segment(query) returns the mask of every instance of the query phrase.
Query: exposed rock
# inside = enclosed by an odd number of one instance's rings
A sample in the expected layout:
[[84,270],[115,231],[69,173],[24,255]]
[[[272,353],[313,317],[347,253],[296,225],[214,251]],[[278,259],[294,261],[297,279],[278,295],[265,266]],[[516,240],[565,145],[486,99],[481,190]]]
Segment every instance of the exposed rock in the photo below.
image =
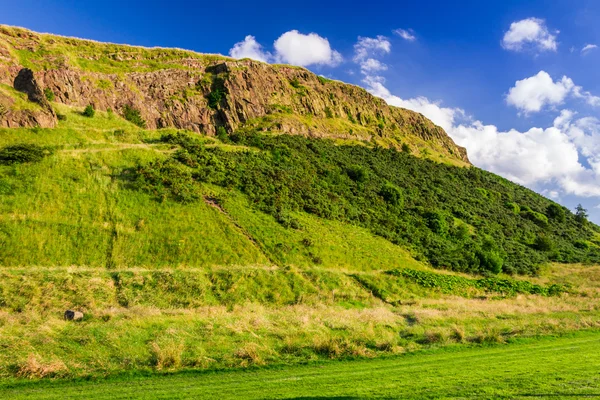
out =
[[[6,27],[0,30],[0,38],[16,49],[44,50],[44,58],[35,78],[31,70],[19,68],[20,62],[16,57],[6,64],[0,64],[0,82],[13,78],[15,88],[28,94],[30,100],[42,105],[43,109],[48,110],[41,86],[53,91],[56,102],[81,107],[93,104],[97,110],[109,109],[121,113],[125,104],[139,110],[149,129],[171,127],[214,135],[218,126],[223,126],[230,132],[248,126],[287,133],[318,137],[348,138],[373,141],[381,145],[398,147],[404,141],[435,149],[440,154],[468,162],[465,149],[456,145],[445,132],[422,115],[411,111],[391,106],[359,87],[321,78],[306,69],[289,66],[271,65],[250,60],[233,60],[218,56],[202,55],[171,49],[142,49],[122,45],[117,55],[113,46],[104,50],[101,43],[94,43],[98,51],[77,54],[78,48],[92,45],[76,39],[36,34],[29,31]],[[120,60],[118,73],[98,72],[98,68],[83,69],[70,59],[82,58],[96,62],[102,53],[113,60]],[[146,58],[159,63],[161,67],[144,67]],[[70,48],[71,58],[64,56],[64,48]],[[53,53],[49,50],[56,42],[57,50]],[[1,54],[10,54],[9,49]]]
[[79,321],[83,319],[84,315],[82,312],[70,310],[66,310],[64,314],[64,319],[70,321]]
[[13,98],[5,94],[0,91],[0,128],[34,127],[39,127],[50,128],[55,126],[56,122],[56,118],[53,112],[51,112],[38,106],[23,109],[18,107]]
[[17,76],[15,77],[13,85],[15,89],[19,91],[28,94],[28,100],[39,104],[45,108],[50,107],[46,99],[42,90],[35,79],[33,71],[27,68],[22,68],[19,72]]

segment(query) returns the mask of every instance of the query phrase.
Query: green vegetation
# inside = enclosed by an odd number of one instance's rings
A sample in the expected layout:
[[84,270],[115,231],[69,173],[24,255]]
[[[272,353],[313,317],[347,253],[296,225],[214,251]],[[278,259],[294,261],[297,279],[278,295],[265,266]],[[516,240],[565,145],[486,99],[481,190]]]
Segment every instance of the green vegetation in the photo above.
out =
[[44,94],[47,100],[51,102],[54,101],[55,97],[55,95],[53,91],[49,88],[45,88],[44,90]]
[[[552,234],[555,218],[549,216],[545,229],[504,207],[507,190],[515,201],[541,213],[553,203],[486,173],[444,166],[398,152],[320,140],[233,132],[225,140],[173,130],[147,131],[114,114],[97,110],[93,119],[60,104],[53,104],[66,118],[54,129],[0,129],[0,149],[26,144],[54,150],[32,161],[0,165],[0,343],[0,378],[5,379],[96,377],[126,373],[257,366],[352,357],[372,357],[412,352],[433,347],[472,343],[505,342],[519,336],[567,332],[595,325],[600,315],[596,307],[600,272],[592,266],[540,268],[541,278],[469,277],[432,271],[415,243],[385,238],[402,220],[416,238],[421,230],[444,240],[479,243],[473,254],[493,266],[501,248],[480,235],[494,236],[494,231],[476,220],[479,212],[488,213],[487,201],[539,235],[527,237],[532,246],[542,233],[553,240],[553,250],[539,253],[552,255],[562,244]],[[455,185],[463,185],[468,176],[481,177],[469,195],[471,217],[460,218],[439,204],[434,185],[462,196],[446,179],[457,174]],[[565,226],[580,233],[574,247],[579,254],[593,254],[598,238],[591,223],[583,227],[565,211]],[[65,308],[84,311],[85,317],[79,324],[62,320]],[[446,280],[450,275],[459,281],[449,295]],[[421,271],[437,285],[423,285]],[[388,224],[379,223],[391,215],[399,215]],[[414,172],[420,169],[430,171],[425,176]]]
[[[159,48],[147,48],[104,43],[46,34],[38,34],[21,28],[5,26],[0,26],[0,33],[22,66],[29,68],[35,71],[57,69],[67,64],[75,68],[83,69],[87,71],[112,74],[118,74],[132,72],[148,72],[163,69],[196,69],[176,61],[184,59],[193,59],[206,64],[217,60],[224,61],[229,58],[216,55],[206,55],[184,50]],[[27,47],[20,46],[27,37]],[[99,83],[100,87],[104,85]]]
[[234,370],[211,373],[194,373],[141,376],[94,381],[56,382],[23,382],[3,385],[0,389],[0,396],[13,399],[60,399],[80,396],[82,392],[89,399],[132,398],[142,397],[150,399],[157,398],[181,399],[198,398],[239,398],[241,392],[246,399],[285,398],[330,398],[365,399],[370,398],[429,399],[452,398],[526,398],[539,399],[551,397],[578,398],[595,397],[600,383],[596,370],[600,362],[600,348],[597,331],[590,331],[571,336],[516,342],[506,346],[490,346],[469,348],[452,351],[434,351],[407,356],[372,360],[314,363],[308,365],[245,371]]
[[16,145],[11,145],[0,148],[0,165],[9,165],[22,163],[39,162],[45,157],[51,154],[53,150],[34,144],[14,144]]
[[131,106],[127,104],[123,107],[123,117],[128,121],[132,123],[141,128],[145,128],[146,127],[146,123],[145,121],[142,117],[140,111]]
[[82,113],[82,115],[89,118],[93,118],[95,114],[95,110],[94,106],[90,104],[91,105],[86,106],[86,107]]
[[477,279],[471,279],[459,276],[437,274],[432,272],[420,270],[403,269],[388,272],[392,275],[405,277],[424,287],[438,289],[447,294],[464,294],[473,289],[480,289],[492,293],[499,293],[504,295],[513,296],[519,294],[533,294],[545,296],[555,296],[565,293],[569,290],[566,286],[553,284],[547,287],[534,284],[527,281],[521,280],[502,279],[490,277]]
[[[561,207],[530,191],[487,172],[474,168],[458,168],[418,158],[390,149],[355,146],[337,146],[333,141],[308,139],[296,136],[269,136],[248,132],[231,134],[232,142],[261,150],[244,152],[227,152],[183,141],[180,149],[173,157],[139,168],[139,188],[163,196],[170,191],[177,201],[191,201],[198,197],[193,194],[200,181],[242,191],[259,210],[276,216],[302,211],[319,217],[361,226],[394,243],[407,247],[434,266],[467,272],[496,274],[503,271],[509,273],[536,274],[543,263],[550,261],[594,263],[600,261],[600,249],[596,246],[583,248],[579,243],[592,240],[598,227],[591,225],[582,228],[579,217],[567,212]],[[464,223],[474,228],[473,232],[464,231]]]

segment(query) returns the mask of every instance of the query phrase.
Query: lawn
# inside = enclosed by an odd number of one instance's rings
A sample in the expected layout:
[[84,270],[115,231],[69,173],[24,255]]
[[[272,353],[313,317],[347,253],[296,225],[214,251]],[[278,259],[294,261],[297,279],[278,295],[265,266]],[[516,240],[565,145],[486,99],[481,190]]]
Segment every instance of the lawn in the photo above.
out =
[[0,398],[21,399],[65,399],[70,398],[103,399],[145,398],[149,399],[228,398],[262,399],[279,398],[384,398],[421,399],[462,398],[492,399],[507,398],[579,398],[600,396],[600,331],[587,331],[564,337],[521,340],[510,344],[479,347],[456,347],[416,353],[404,356],[372,360],[325,362],[299,366],[215,372],[189,373],[90,381],[24,382],[13,384],[0,384]]

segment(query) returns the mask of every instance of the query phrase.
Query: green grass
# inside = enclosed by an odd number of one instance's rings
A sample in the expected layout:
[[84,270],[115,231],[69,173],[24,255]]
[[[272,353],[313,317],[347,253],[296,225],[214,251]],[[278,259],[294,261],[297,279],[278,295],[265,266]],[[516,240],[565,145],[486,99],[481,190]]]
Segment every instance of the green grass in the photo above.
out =
[[583,398],[600,396],[600,378],[597,373],[600,363],[600,334],[594,331],[563,337],[524,341],[502,346],[479,347],[417,353],[408,356],[371,360],[317,363],[308,365],[243,371],[235,370],[218,372],[126,377],[110,380],[5,384],[0,390],[0,397],[15,399],[62,399],[75,398],[98,399],[142,398],[146,399],[239,398],[251,399],[332,398],[440,399],[453,398],[506,399]]
[[[539,278],[520,278],[545,287],[558,283],[575,286],[577,291],[548,297],[527,293],[511,296],[474,285],[464,276],[434,270],[407,249],[358,224],[321,217],[303,208],[284,209],[282,213],[261,211],[254,194],[205,182],[196,182],[197,201],[185,204],[135,186],[135,169],[175,155],[179,146],[161,136],[178,137],[175,130],[145,131],[115,114],[98,111],[92,119],[81,115],[82,109],[52,104],[66,118],[54,129],[0,129],[0,148],[20,144],[33,144],[51,149],[42,160],[0,166],[0,380],[32,378],[97,378],[124,374],[208,370],[237,367],[291,364],[342,358],[372,358],[460,344],[501,343],[525,336],[568,332],[598,326],[598,270],[579,266],[575,271],[552,267]],[[253,154],[268,158],[285,157],[286,146],[272,153],[248,143],[224,144],[219,140],[183,132],[184,136],[225,158],[244,158]],[[430,287],[409,276],[390,276],[389,270],[429,271],[427,277],[445,286],[446,276],[461,276],[460,281],[469,283],[464,291],[448,293],[440,287]],[[86,315],[81,323],[66,322],[62,317],[65,309],[78,309]],[[353,149],[352,143],[330,142],[332,151]],[[371,217],[376,199],[360,205]],[[453,229],[470,221],[451,219]],[[237,164],[228,164],[230,178]],[[482,226],[474,224],[470,228],[476,232]],[[306,187],[296,193],[310,194]],[[376,150],[361,147],[357,152]]]

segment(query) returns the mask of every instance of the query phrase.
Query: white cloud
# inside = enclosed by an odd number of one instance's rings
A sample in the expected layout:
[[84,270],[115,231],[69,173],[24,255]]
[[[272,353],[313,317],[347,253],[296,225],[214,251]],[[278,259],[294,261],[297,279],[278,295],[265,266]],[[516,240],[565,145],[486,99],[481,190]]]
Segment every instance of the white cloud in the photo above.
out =
[[[446,130],[456,143],[467,148],[468,155],[474,165],[498,174],[518,183],[537,189],[544,185],[546,195],[557,199],[562,193],[580,196],[600,196],[600,121],[595,118],[575,118],[576,113],[564,109],[548,128],[535,127],[523,132],[513,129],[503,132],[493,125],[488,125],[468,117],[462,109],[445,107],[424,97],[409,99],[403,99],[392,94],[384,85],[385,81],[382,77],[368,76],[363,81],[371,93],[386,100],[388,104],[413,110],[421,113]],[[579,160],[585,160],[585,167]]]
[[511,88],[506,98],[507,103],[515,107],[526,114],[537,112],[548,106],[554,107],[563,103],[568,96],[585,100],[590,106],[600,106],[600,97],[594,96],[590,92],[584,91],[582,87],[574,84],[573,80],[565,76],[555,82],[550,75],[544,71],[540,71],[538,74],[533,76],[516,82],[514,87]]
[[360,63],[362,73],[368,73],[382,71],[387,70],[387,65],[382,63],[381,62],[377,60],[372,58],[369,58]]
[[510,89],[506,99],[507,103],[526,113],[538,112],[544,107],[548,105],[560,105],[575,86],[572,80],[565,76],[559,81],[554,82],[551,76],[546,71],[540,71],[537,75],[521,80],[517,81],[514,87]]
[[582,54],[586,54],[593,50],[597,49],[598,47],[597,45],[593,44],[588,44],[584,46],[581,51]]
[[543,19],[535,18],[529,18],[511,23],[510,28],[505,34],[502,41],[502,45],[505,49],[515,51],[522,51],[528,49],[533,49],[539,51],[556,51],[558,44],[556,40],[556,36],[549,31]]
[[411,29],[406,30],[402,29],[397,29],[393,32],[402,38],[408,41],[414,41],[416,40],[416,36],[414,35],[414,31]]
[[573,89],[573,96],[577,98],[584,99],[589,105],[597,107],[600,106],[600,97],[593,95],[589,92],[587,91],[583,91],[582,87],[580,86],[575,86]]
[[391,52],[391,44],[387,38],[383,36],[378,36],[375,38],[359,37],[357,42],[354,46],[354,54],[353,61],[359,65],[361,69],[361,73],[366,76],[369,76],[374,73],[387,70],[387,65],[374,58]]
[[267,62],[281,62],[299,66],[322,65],[336,66],[343,61],[341,54],[331,48],[328,40],[315,33],[305,34],[299,33],[296,29],[283,34],[274,42],[275,54],[272,54],[264,50],[262,46],[257,42],[254,36],[248,35],[243,41],[236,43],[229,52],[230,56],[237,59],[244,58],[249,58],[260,61]]
[[354,46],[354,52],[355,50],[354,60],[357,64],[373,56],[385,54],[389,54],[391,51],[391,44],[387,38],[383,36],[377,36],[376,38],[360,37],[359,36],[358,41]]
[[342,60],[341,54],[331,48],[329,41],[315,33],[303,34],[296,30],[292,30],[283,34],[275,41],[274,46],[276,53],[276,58],[278,61],[301,66],[307,66],[317,64],[334,66],[339,64]]
[[237,59],[248,58],[264,62],[269,62],[272,58],[271,54],[267,52],[263,51],[262,47],[256,40],[254,36],[248,34],[243,41],[236,43],[233,47],[229,52],[230,56]]

